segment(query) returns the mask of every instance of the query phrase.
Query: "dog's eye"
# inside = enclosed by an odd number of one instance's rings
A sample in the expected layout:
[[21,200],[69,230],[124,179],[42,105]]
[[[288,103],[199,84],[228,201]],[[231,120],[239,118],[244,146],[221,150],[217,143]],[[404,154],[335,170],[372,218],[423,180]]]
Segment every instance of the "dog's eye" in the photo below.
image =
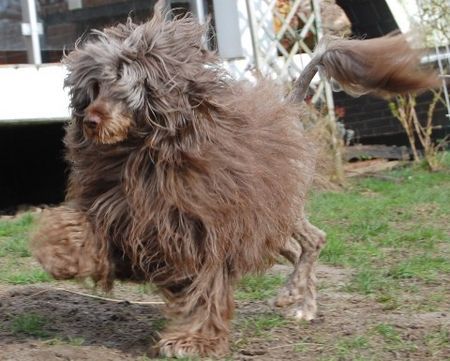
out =
[[99,84],[97,83],[98,82],[94,83],[92,90],[92,100],[94,100],[98,97],[100,90]]

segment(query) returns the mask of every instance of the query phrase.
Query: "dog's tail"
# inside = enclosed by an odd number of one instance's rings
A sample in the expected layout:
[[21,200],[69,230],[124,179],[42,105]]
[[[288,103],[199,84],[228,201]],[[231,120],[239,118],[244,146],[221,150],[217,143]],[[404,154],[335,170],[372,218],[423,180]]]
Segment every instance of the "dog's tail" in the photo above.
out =
[[354,96],[370,93],[381,96],[385,96],[423,90],[439,86],[439,79],[436,73],[419,68],[421,51],[412,49],[403,35],[388,35],[380,38],[364,40],[344,39],[328,36],[323,37],[317,46],[312,59],[296,81],[290,96],[296,101],[300,102],[304,99],[310,83],[317,71],[320,72],[330,80],[338,83],[343,90]]

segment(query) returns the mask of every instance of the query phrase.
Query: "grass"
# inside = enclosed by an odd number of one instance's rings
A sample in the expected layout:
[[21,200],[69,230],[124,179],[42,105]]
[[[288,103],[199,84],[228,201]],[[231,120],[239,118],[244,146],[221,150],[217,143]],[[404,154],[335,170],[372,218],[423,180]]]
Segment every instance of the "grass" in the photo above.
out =
[[253,316],[240,321],[237,327],[247,336],[259,336],[268,335],[277,328],[284,327],[287,323],[286,319],[279,315],[271,313],[263,313],[258,315]]
[[47,320],[44,316],[32,313],[20,315],[13,319],[11,329],[15,334],[31,336],[43,338],[50,336],[44,329],[47,323]]
[[387,278],[378,270],[367,268],[358,271],[353,277],[349,284],[344,287],[344,290],[349,291],[358,292],[366,295],[375,293],[386,289],[392,287],[391,280]]
[[[450,217],[450,176],[448,171],[431,173],[419,168],[409,167],[389,172],[386,178],[366,178],[350,183],[345,192],[326,192],[313,194],[309,207],[309,211],[312,221],[327,232],[327,243],[321,254],[321,262],[354,269],[354,275],[344,290],[372,296],[390,308],[402,304],[394,300],[411,285],[404,281],[410,280],[417,284],[436,282],[442,277],[447,277],[450,273],[450,229],[448,221]],[[450,167],[450,153],[446,154],[446,162]]]
[[8,284],[15,285],[22,285],[39,283],[48,282],[52,281],[52,278],[42,268],[33,267],[29,269],[17,270],[2,270],[0,276],[0,280]]
[[[417,339],[416,342],[411,341],[409,334],[403,334],[393,325],[385,323],[379,323],[370,328],[365,329],[361,329],[357,335],[340,336],[324,341],[323,340],[318,344],[320,353],[326,353],[328,354],[319,360],[336,361],[347,360],[374,361],[383,359],[392,360],[391,355],[402,354],[407,354],[417,351],[419,343],[426,342],[430,351],[437,355],[444,352],[445,348],[448,344],[448,331],[443,329],[437,330],[421,339]],[[305,345],[300,344],[299,352],[308,351],[308,343]],[[386,356],[381,356],[384,351]],[[313,341],[312,345],[317,345]]]
[[438,349],[445,348],[448,350],[450,349],[450,332],[449,330],[442,327],[442,328],[431,333],[426,336],[425,340],[428,346],[429,346],[434,349]]
[[29,241],[29,233],[33,225],[34,220],[32,215],[26,213],[18,218],[11,220],[0,220],[0,283],[4,283],[14,285],[22,285],[46,282],[50,282],[52,279],[42,268],[32,261],[28,243]]
[[264,275],[262,276],[247,276],[243,277],[235,294],[237,300],[244,301],[249,301],[266,300],[276,295],[276,292],[285,281],[285,277],[278,275]]
[[234,348],[239,348],[246,347],[253,344],[254,340],[271,340],[275,334],[276,336],[276,331],[282,328],[288,324],[287,320],[281,316],[273,313],[262,313],[243,319],[238,319],[234,321],[234,328],[239,331],[240,337],[234,341]]
[[28,248],[28,234],[33,224],[33,216],[30,214],[25,214],[17,219],[11,220],[0,220],[0,257],[12,256],[23,257],[30,257],[30,252]]
[[402,340],[398,332],[392,325],[381,323],[376,326],[374,331],[383,337],[384,341],[392,344],[393,343],[397,344],[402,342]]
[[376,325],[371,332],[381,337],[382,339],[383,348],[389,352],[399,353],[397,351],[410,352],[414,352],[418,346],[413,342],[399,332],[394,325],[383,323],[379,323],[381,324]]
[[407,279],[412,278],[430,281],[435,281],[440,273],[445,273],[450,274],[450,262],[448,258],[440,256],[433,256],[425,254],[423,255],[411,257],[391,267],[388,273],[388,275],[395,279]]
[[346,337],[341,339],[336,342],[334,346],[339,359],[349,359],[351,355],[358,357],[360,352],[368,348],[369,342],[365,335],[359,335],[352,337]]
[[27,233],[30,229],[30,228],[33,223],[33,215],[26,213],[19,218],[14,220],[0,220],[0,237],[4,237],[13,236],[19,234]]
[[167,320],[165,319],[157,319],[152,321],[151,326],[152,330],[159,332],[163,330],[167,323]]
[[155,293],[156,289],[152,284],[148,283],[144,283],[142,284],[138,284],[137,287],[138,292],[143,295],[149,295]]
[[321,339],[319,343],[300,343],[294,347],[294,351],[306,354],[311,353],[311,345],[313,345],[322,357],[316,359],[320,361],[342,361],[346,360],[359,361],[375,361],[380,359],[373,356],[374,350],[369,338],[370,336],[366,334],[360,334],[360,335],[336,337],[327,341]]
[[0,257],[5,257],[9,255],[11,256],[24,257],[30,257],[31,254],[28,248],[28,238],[24,235],[14,236],[3,239],[0,243],[1,246],[0,251]]

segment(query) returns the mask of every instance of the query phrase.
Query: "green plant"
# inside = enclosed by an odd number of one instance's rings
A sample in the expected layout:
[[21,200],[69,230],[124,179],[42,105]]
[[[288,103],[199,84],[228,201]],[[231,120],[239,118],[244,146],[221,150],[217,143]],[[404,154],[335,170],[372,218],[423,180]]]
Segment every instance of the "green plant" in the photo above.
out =
[[20,315],[13,319],[12,324],[12,331],[16,334],[21,334],[44,338],[49,336],[48,331],[47,333],[44,329],[47,323],[47,319],[44,316],[32,313],[24,314]]

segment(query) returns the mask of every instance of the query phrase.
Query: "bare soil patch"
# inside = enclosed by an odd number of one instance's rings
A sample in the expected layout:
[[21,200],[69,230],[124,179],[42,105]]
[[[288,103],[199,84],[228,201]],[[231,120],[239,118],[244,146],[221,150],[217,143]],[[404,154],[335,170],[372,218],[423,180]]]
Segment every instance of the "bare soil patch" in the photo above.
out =
[[[233,330],[232,353],[229,359],[236,360],[391,360],[444,360],[450,358],[450,351],[439,350],[434,354],[430,351],[429,340],[450,328],[450,313],[441,312],[417,313],[396,310],[387,312],[379,303],[367,296],[343,292],[341,286],[347,283],[352,271],[328,266],[321,266],[318,271],[321,288],[319,295],[319,314],[317,319],[311,322],[295,323],[282,318],[264,301],[238,302]],[[163,305],[144,305],[125,302],[118,303],[84,296],[55,289],[55,285],[39,286],[3,286],[0,293],[0,360],[4,361],[117,360],[150,360],[146,353],[158,337],[158,333],[164,325]],[[14,319],[23,314],[35,314],[44,317],[45,323],[42,329],[46,336],[35,336],[14,332]],[[119,285],[115,297],[123,296],[149,302],[159,300],[155,295],[140,293]],[[398,338],[387,340],[376,331],[379,324],[387,324],[394,329]],[[275,274],[286,274],[290,268],[279,264],[269,272]],[[82,287],[69,282],[64,287],[85,292]]]

